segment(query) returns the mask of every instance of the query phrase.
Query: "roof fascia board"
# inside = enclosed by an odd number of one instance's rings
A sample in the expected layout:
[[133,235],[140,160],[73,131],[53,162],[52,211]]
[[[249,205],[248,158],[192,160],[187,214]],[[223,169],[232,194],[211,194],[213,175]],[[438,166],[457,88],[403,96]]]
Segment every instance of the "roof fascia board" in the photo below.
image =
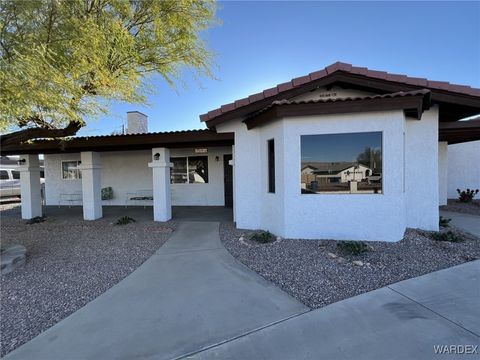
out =
[[315,115],[323,115],[345,113],[349,113],[396,110],[404,110],[409,116],[413,116],[419,121],[423,112],[430,107],[424,101],[425,95],[412,96],[395,98],[367,99],[363,100],[320,102],[316,103],[294,104],[275,105],[266,111],[250,118],[244,120],[248,130],[252,129],[258,126],[275,119],[287,117],[293,117]]

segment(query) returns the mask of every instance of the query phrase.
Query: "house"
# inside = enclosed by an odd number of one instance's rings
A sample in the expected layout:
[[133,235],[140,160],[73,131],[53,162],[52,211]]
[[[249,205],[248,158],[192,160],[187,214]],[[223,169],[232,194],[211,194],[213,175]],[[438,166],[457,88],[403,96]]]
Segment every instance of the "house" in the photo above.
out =
[[[130,201],[153,204],[154,220],[165,221],[171,219],[171,206],[233,206],[233,219],[239,228],[268,230],[285,238],[372,240],[399,241],[407,227],[438,231],[439,205],[447,195],[447,161],[448,145],[480,140],[480,121],[457,121],[480,113],[480,89],[377,71],[336,62],[322,70],[300,77],[218,108],[200,116],[208,129],[162,133],[146,133],[146,116],[138,113],[129,113],[129,126],[138,132],[122,135],[79,137],[67,141],[45,140],[2,149],[2,154],[20,154],[25,161],[22,170],[22,216],[26,218],[41,215],[38,186],[38,154],[45,154],[46,205],[58,205],[61,198],[75,194],[82,205],[85,219],[92,220],[102,216],[102,188],[112,188],[113,195],[103,204],[123,206]],[[318,180],[314,192],[301,177],[314,175]],[[322,186],[322,181],[326,184],[343,184],[343,192]],[[316,167],[327,163],[346,164],[333,169]]]
[[308,163],[302,161],[301,180],[301,187],[304,194],[309,193],[335,192],[340,193],[355,193],[360,191],[357,186],[359,182],[367,182],[364,187],[363,192],[374,192],[373,187],[367,190],[367,184],[372,185],[369,181],[373,172],[372,169],[362,164],[349,162],[344,162]]

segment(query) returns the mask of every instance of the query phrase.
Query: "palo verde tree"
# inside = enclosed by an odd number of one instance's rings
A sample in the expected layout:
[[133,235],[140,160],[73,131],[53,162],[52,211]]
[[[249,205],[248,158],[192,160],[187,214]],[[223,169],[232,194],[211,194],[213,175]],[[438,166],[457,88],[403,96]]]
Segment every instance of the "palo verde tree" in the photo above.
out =
[[38,138],[59,138],[74,135],[85,123],[85,119],[107,111],[108,101],[114,100],[139,103],[145,103],[148,89],[147,81],[150,74],[158,74],[172,85],[179,79],[182,69],[193,69],[196,75],[210,75],[211,56],[200,36],[200,32],[215,23],[215,3],[211,0],[1,0],[0,5],[0,116],[1,146],[7,146]]

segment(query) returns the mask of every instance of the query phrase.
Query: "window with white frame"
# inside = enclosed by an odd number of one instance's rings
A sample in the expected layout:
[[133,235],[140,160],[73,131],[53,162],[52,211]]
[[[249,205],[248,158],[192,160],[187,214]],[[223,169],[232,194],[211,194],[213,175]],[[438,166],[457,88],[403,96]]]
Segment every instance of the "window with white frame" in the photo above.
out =
[[78,167],[81,163],[81,161],[62,161],[62,169],[61,167],[62,175],[62,179],[66,180],[70,180],[81,179],[81,171]]
[[173,163],[173,167],[171,169],[171,184],[192,183],[208,183],[208,156],[189,156],[187,157],[180,157],[172,158],[169,160]]

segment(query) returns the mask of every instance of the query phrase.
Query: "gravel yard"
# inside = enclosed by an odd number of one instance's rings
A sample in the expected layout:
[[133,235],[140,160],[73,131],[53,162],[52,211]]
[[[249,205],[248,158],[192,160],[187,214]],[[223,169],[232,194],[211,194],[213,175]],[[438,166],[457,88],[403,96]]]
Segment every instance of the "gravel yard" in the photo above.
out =
[[440,210],[456,212],[469,214],[476,215],[480,216],[480,200],[473,200],[472,203],[462,203],[455,199],[448,199],[447,205],[441,206],[440,205]]
[[17,216],[11,216],[14,211],[19,212],[15,205],[0,205],[2,245],[21,244],[27,248],[27,261],[25,266],[1,277],[1,304],[0,312],[1,352],[2,356],[26,342],[94,299],[131,273],[163,245],[176,225],[173,221],[163,224],[145,220],[121,226],[112,224],[116,219],[106,218],[90,222],[72,219],[68,220],[52,217],[41,223],[28,225]]
[[[364,242],[370,247],[370,251],[357,255],[347,255],[337,248],[337,242],[330,240],[281,240],[267,244],[260,244],[249,239],[253,231],[235,229],[232,224],[222,223],[220,233],[223,244],[234,256],[248,267],[274,283],[310,308],[317,308],[403,280],[480,258],[480,239],[456,229],[448,228],[464,237],[465,241],[456,243],[432,240],[430,233],[409,229],[406,233],[405,238],[398,243],[376,242]],[[354,265],[351,261],[361,261],[363,266]],[[243,235],[244,240],[238,240]]]

